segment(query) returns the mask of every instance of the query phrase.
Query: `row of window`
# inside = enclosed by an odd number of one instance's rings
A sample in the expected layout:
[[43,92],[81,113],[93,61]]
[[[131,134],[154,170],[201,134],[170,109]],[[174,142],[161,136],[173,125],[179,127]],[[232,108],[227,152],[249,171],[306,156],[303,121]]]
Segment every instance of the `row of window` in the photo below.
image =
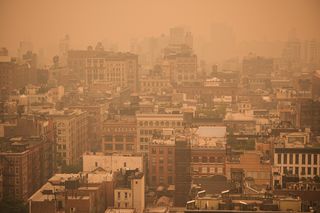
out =
[[203,174],[209,173],[213,174],[217,173],[219,174],[223,174],[223,168],[219,167],[194,167],[192,168],[194,173],[205,173]]
[[215,157],[211,156],[209,157],[203,156],[201,157],[197,156],[193,156],[192,158],[192,162],[198,163],[196,162],[209,163],[207,162],[212,163],[222,163],[224,162],[224,158],[222,157]]
[[318,172],[318,168],[316,167],[300,167],[302,168],[296,167],[282,167],[280,168],[284,174],[288,174],[288,173],[292,174],[303,175],[309,175],[314,176],[319,175]]
[[148,151],[148,145],[140,145],[140,150],[144,151]]
[[182,121],[139,121],[139,126],[143,126],[147,127],[148,126],[164,126],[168,127],[170,126],[174,127],[177,126],[179,126],[177,127],[182,126]]
[[[148,171],[152,174],[153,174],[157,173],[157,169],[158,169],[158,173],[161,174],[165,173],[164,172],[164,166],[160,165],[161,166],[157,167],[154,165],[153,164],[150,171]],[[172,165],[168,165],[166,168],[166,170],[168,173],[172,173],[173,171],[173,167]]]
[[110,144],[105,144],[104,146],[104,150],[108,151],[117,150],[119,151],[124,150],[125,147],[127,151],[131,151],[134,150],[134,145],[132,144],[114,144],[116,145]]
[[160,149],[152,148],[151,151],[152,154],[164,154],[165,152],[170,155],[173,154],[173,149],[167,148],[169,149],[158,148]]
[[124,140],[127,142],[133,142],[134,140],[134,136],[132,135],[123,136],[121,135],[114,135],[116,136],[110,135],[105,135],[104,137],[104,141],[111,142],[113,141],[118,142],[124,142]]
[[141,85],[146,87],[146,86],[150,87],[161,86],[159,87],[165,86],[169,86],[169,83],[167,82],[162,83],[164,82],[142,82]]
[[[165,163],[164,162],[164,158],[163,157],[159,157],[158,163],[161,164]],[[167,163],[169,164],[173,163],[173,159],[170,157],[167,158]],[[152,158],[152,164],[156,164],[157,162],[157,158],[153,157]]]
[[289,153],[291,154],[283,153],[278,153],[277,156],[277,163],[280,164],[307,164],[311,165],[312,164],[317,165],[318,163],[318,154],[297,154]]
[[112,131],[117,132],[125,132],[132,131],[136,131],[136,128],[122,127],[117,127],[113,128],[109,127],[105,127],[102,129],[108,132],[114,132]]
[[[159,184],[165,184],[165,177],[161,176],[158,176]],[[151,184],[155,185],[157,182],[157,176],[151,176]],[[172,176],[168,176],[167,179],[167,184],[173,184],[173,178]]]

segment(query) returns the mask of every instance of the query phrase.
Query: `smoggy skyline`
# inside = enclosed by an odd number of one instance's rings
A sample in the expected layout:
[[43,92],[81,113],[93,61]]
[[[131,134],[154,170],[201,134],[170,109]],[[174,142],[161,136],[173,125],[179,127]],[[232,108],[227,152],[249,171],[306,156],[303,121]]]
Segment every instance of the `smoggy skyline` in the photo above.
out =
[[297,32],[297,37],[303,39],[320,39],[320,28],[318,24],[320,17],[320,1],[315,0],[307,1],[286,0],[282,1],[254,1],[250,0],[238,1],[210,1],[206,0],[194,1],[183,1],[179,0],[167,1],[146,1],[142,0],[134,1],[125,0],[115,1],[102,1],[98,0],[90,1],[48,1],[32,0],[28,1],[10,0],[0,0],[0,24],[2,28],[0,36],[0,46],[7,47],[12,55],[16,52],[20,40],[32,41],[35,52],[42,48],[56,52],[59,40],[66,34],[70,35],[72,48],[84,48],[89,44],[94,45],[98,41],[105,40],[118,43],[121,50],[128,50],[129,44],[132,38],[141,38],[149,36],[157,36],[168,33],[170,27],[185,25],[194,34],[195,40],[200,37],[210,40],[210,28],[213,23],[221,23],[229,26],[233,29],[237,42],[256,40],[263,41],[286,40],[290,29],[295,28]]

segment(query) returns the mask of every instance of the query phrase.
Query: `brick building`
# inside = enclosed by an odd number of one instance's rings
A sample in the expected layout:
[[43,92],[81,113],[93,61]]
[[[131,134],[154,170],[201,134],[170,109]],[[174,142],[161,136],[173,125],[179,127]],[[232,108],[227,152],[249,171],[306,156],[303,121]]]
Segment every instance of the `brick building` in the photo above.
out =
[[102,141],[102,151],[105,153],[133,153],[137,152],[138,148],[137,139],[137,124],[134,118],[131,119],[112,119],[104,121],[102,125],[103,125],[102,136],[103,134]]
[[156,187],[160,185],[166,186],[173,185],[175,180],[175,143],[174,138],[169,140],[161,139],[155,139],[149,144],[148,165],[148,175],[149,179],[148,182],[150,187]]
[[54,159],[52,158],[53,146],[50,141],[41,139],[36,137],[25,138],[19,137],[20,138],[3,139],[0,148],[0,169],[2,166],[2,186],[1,186],[3,194],[1,197],[6,198],[10,198],[18,200],[26,201],[30,195],[40,188],[42,184],[46,182],[49,177],[53,174],[53,167]]

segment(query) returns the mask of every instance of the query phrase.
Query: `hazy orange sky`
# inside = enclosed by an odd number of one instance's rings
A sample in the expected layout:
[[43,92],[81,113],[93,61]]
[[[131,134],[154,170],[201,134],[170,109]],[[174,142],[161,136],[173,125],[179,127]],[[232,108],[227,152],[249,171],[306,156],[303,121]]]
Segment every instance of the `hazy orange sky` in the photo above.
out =
[[36,50],[41,47],[46,48],[58,45],[58,40],[66,34],[70,35],[73,48],[84,48],[89,44],[93,44],[104,39],[119,42],[121,47],[126,47],[132,37],[157,36],[163,33],[168,33],[169,28],[176,25],[188,25],[195,36],[200,35],[208,36],[211,22],[223,22],[233,27],[238,41],[249,40],[286,40],[289,30],[294,27],[297,29],[297,35],[302,39],[320,38],[320,0],[314,0],[197,0],[86,0],[0,0],[0,24],[1,28],[0,39],[0,46],[4,46],[15,52],[20,40],[32,41]]

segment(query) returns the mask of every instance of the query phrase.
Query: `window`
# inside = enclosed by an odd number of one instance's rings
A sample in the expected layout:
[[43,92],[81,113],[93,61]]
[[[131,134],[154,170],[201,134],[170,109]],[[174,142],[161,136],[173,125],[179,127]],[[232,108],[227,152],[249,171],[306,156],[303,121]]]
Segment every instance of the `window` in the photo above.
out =
[[173,180],[172,176],[168,176],[168,184],[173,184]]
[[168,149],[168,154],[172,154],[173,153],[172,149]]
[[317,156],[317,154],[314,154],[313,157],[313,161],[314,165],[317,165],[318,161]]
[[95,167],[98,167],[98,162],[95,162]]
[[301,175],[305,175],[306,174],[305,167],[300,168],[302,169],[301,174]]
[[209,162],[213,163],[214,161],[215,163],[215,157],[210,157],[209,160]]
[[311,167],[308,167],[308,175],[311,175]]
[[277,154],[277,155],[278,161],[277,159],[278,164],[281,164],[281,154]]
[[125,193],[125,199],[129,198],[128,197],[128,193],[126,191]]
[[288,173],[288,171],[287,167],[283,167],[283,173],[286,174]]
[[126,150],[131,151],[133,150],[134,145],[132,144],[127,144],[126,146]]
[[123,136],[121,136],[117,135],[116,137],[115,135],[115,141],[118,142],[123,142]]
[[313,170],[313,174],[314,176],[318,175],[317,172],[317,167],[314,167]]
[[173,161],[171,157],[170,156],[167,160],[168,164],[174,163],[173,162]]
[[305,154],[302,154],[302,164],[305,164],[305,159],[306,161],[305,157],[306,158]]
[[203,158],[202,156],[202,161],[203,163],[207,163],[208,160],[206,156],[204,156]]
[[298,175],[299,175],[299,167],[295,167],[295,174]]
[[159,163],[162,164],[164,163],[164,158],[162,157],[159,158]]
[[123,144],[116,144],[115,146],[115,150],[123,150],[124,146]]
[[156,158],[154,156],[152,159],[152,164],[156,164]]
[[161,176],[159,176],[159,183],[162,183],[160,184],[164,183],[164,178]]
[[133,142],[134,138],[133,135],[129,135],[126,137],[126,141],[129,142]]
[[112,150],[113,149],[113,145],[111,144],[105,144],[104,146],[105,150]]
[[168,166],[168,172],[172,172],[172,166]]
[[197,156],[193,156],[193,162],[199,162],[199,157]]
[[287,164],[287,154],[284,154],[284,164]]
[[154,148],[152,148],[152,154],[156,154],[156,149]]
[[308,154],[308,163],[310,166],[312,161],[311,160],[312,155],[310,154]]
[[105,137],[104,135],[104,140],[106,141],[110,141],[108,142],[112,141],[113,137],[112,135],[106,135]]
[[299,154],[295,154],[295,164],[299,164]]
[[116,194],[118,195],[118,199],[120,199],[121,195],[121,193],[119,192]]
[[293,164],[293,154],[291,152],[289,155],[289,164]]
[[159,154],[163,154],[163,149],[161,148],[159,148]]
[[207,173],[208,171],[207,167],[202,167],[202,173]]

